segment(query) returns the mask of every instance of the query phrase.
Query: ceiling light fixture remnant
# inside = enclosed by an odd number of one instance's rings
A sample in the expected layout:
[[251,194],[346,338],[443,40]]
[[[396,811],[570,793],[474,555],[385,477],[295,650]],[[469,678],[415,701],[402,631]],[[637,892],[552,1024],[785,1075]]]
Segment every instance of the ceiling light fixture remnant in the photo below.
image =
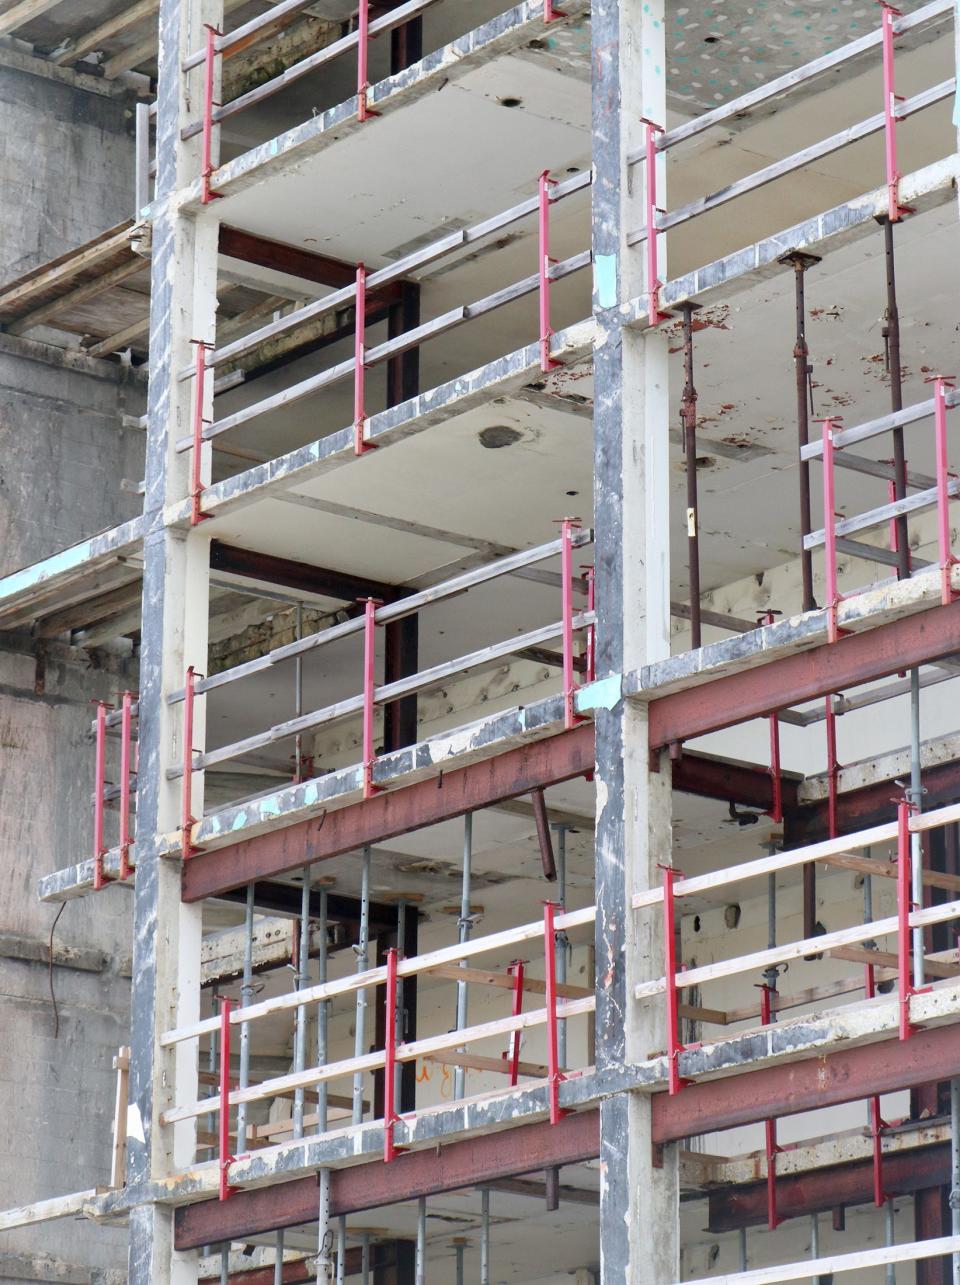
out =
[[514,96],[506,96],[498,99],[499,104],[508,108],[517,108],[521,106],[523,101],[521,98]]
[[481,445],[487,449],[498,449],[510,446],[522,439],[522,434],[518,429],[504,425],[493,425],[481,431],[478,436]]

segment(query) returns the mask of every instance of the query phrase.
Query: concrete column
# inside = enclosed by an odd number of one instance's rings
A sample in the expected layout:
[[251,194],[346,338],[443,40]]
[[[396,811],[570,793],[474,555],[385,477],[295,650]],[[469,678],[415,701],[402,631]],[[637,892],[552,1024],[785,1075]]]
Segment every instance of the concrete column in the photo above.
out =
[[[643,246],[627,249],[626,234],[643,225],[643,165],[627,173],[626,156],[643,145],[641,116],[662,122],[665,114],[663,0],[595,0],[592,12],[594,173],[593,212],[595,351],[595,496],[598,676],[601,680],[665,656],[669,650],[669,554],[667,349],[662,334],[622,329],[616,306],[643,291]],[[628,908],[633,893],[661,882],[660,864],[671,860],[671,790],[669,761],[665,757],[650,771],[645,709],[619,701],[596,714],[596,961],[597,979],[596,1062],[599,1069],[641,1059],[665,1044],[662,1004],[640,1005],[630,998],[636,982],[663,974],[663,939],[659,917],[634,915]],[[679,1277],[678,1174],[675,1147],[653,1155],[649,1097],[627,1093],[601,1103],[601,1279],[604,1285],[666,1285]],[[663,170],[657,182],[662,200]]]
[[[183,763],[182,706],[169,707],[166,694],[182,686],[188,664],[204,672],[207,660],[209,540],[204,528],[172,529],[164,522],[168,506],[184,499],[189,490],[190,458],[175,453],[174,442],[192,426],[193,381],[180,381],[176,374],[193,360],[192,339],[213,340],[216,306],[217,211],[214,206],[196,215],[177,211],[176,194],[199,175],[199,146],[180,141],[180,128],[199,111],[202,69],[185,78],[180,72],[181,59],[202,45],[204,22],[222,23],[222,3],[161,0],[158,105],[158,185],[154,209],[151,302],[151,368],[145,474],[145,513],[151,521],[145,538],[137,816],[137,865],[134,920],[128,1182],[133,1186],[162,1178],[193,1162],[194,1125],[162,1128],[159,1116],[170,1104],[197,1098],[197,1049],[192,1042],[164,1051],[158,1039],[163,1030],[199,1019],[201,908],[180,903],[180,860],[158,854],[180,823],[180,781],[167,779],[167,769]],[[150,1203],[136,1208],[130,1216],[129,1285],[193,1285],[197,1278],[196,1254],[174,1254],[172,1209]],[[204,743],[204,700],[197,701],[194,745]],[[193,815],[202,813],[203,777],[194,776]],[[212,381],[207,381],[206,417],[212,414]]]

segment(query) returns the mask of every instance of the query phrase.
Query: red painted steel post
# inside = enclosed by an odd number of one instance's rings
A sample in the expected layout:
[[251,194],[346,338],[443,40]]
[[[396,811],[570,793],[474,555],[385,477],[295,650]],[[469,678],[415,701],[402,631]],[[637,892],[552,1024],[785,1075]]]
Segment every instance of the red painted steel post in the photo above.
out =
[[219,1094],[220,1101],[219,1124],[219,1201],[225,1201],[232,1192],[228,1179],[229,1167],[235,1158],[230,1153],[230,1130],[229,1125],[230,1099],[230,1016],[232,1001],[225,997],[221,997],[220,1026],[220,1071]]
[[397,947],[389,947],[386,954],[385,1035],[384,1062],[384,1163],[390,1163],[395,1157],[394,1127],[397,1119],[395,1104],[396,1023],[397,974],[398,952]]
[[193,340],[196,349],[192,453],[191,466],[191,526],[195,526],[208,516],[201,511],[201,496],[205,488],[202,479],[202,458],[203,442],[206,365],[206,351],[214,345],[202,340]]
[[[512,974],[514,982],[513,992],[512,1016],[517,1017],[522,1013],[523,999],[524,967],[524,960],[516,960],[508,967],[508,972]],[[511,1086],[516,1086],[518,1082],[518,1071],[521,1045],[521,1034],[519,1028],[511,1033],[510,1050],[508,1054],[510,1082]]]
[[104,832],[106,749],[106,721],[107,711],[110,707],[107,702],[97,701],[96,726],[93,859],[94,867],[93,890],[98,891],[104,886],[103,859],[107,851],[104,838]]
[[565,729],[570,730],[580,721],[575,711],[575,698],[577,686],[574,675],[573,602],[573,533],[581,530],[578,518],[564,518],[561,523],[562,633],[562,665]]
[[217,28],[209,24],[205,24],[206,37],[205,42],[201,170],[202,185],[201,202],[204,206],[220,195],[211,189],[211,178],[215,168],[212,162],[214,89],[215,75],[216,37],[221,34]]
[[873,1144],[873,1185],[874,1203],[879,1209],[885,1204],[886,1198],[883,1180],[882,1131],[885,1126],[880,1113],[880,1096],[874,1095],[870,1100],[871,1133]]
[[553,334],[550,318],[550,270],[554,261],[550,256],[550,240],[549,217],[550,198],[549,187],[553,181],[549,176],[549,170],[544,170],[539,177],[538,231],[539,235],[539,335],[541,372],[546,373],[562,365],[550,356],[550,341]]
[[130,807],[131,793],[130,780],[132,764],[132,692],[124,691],[122,695],[121,718],[121,733],[119,821],[120,837],[120,865],[119,876],[121,880],[125,880],[130,876],[129,853],[131,844],[130,821]]
[[828,613],[828,642],[833,643],[838,640],[837,609],[839,604],[836,535],[835,473],[833,431],[837,418],[823,419],[824,519],[825,566],[827,607]]
[[894,61],[894,19],[900,16],[900,11],[881,0],[882,13],[882,51],[886,180],[888,195],[888,218],[891,223],[899,221],[903,212],[899,202],[899,185],[901,177],[898,166],[896,129],[897,123],[897,96],[895,90]]
[[657,177],[656,170],[657,156],[656,135],[663,132],[664,127],[644,118],[643,122],[646,127],[646,192],[645,197],[646,219],[646,242],[648,313],[649,324],[654,327],[669,316],[660,309],[660,291],[662,287],[659,272],[658,237],[657,216],[659,212],[657,204]]
[[[765,1147],[767,1171],[767,1208],[768,1230],[775,1230],[779,1224],[777,1201],[777,1192],[776,1157],[779,1150],[777,1139],[777,1123],[775,1117],[765,1119]],[[772,1023],[772,997],[775,993],[769,985],[765,983],[760,986],[761,998],[761,1022],[764,1027]]]
[[900,1011],[899,1034],[900,1041],[907,1039],[911,1033],[909,1003],[913,989],[911,981],[911,935],[909,919],[912,907],[911,892],[911,861],[909,821],[912,806],[905,798],[898,803],[898,866],[897,885],[898,907],[898,978]]
[[[587,641],[585,661],[585,682],[592,683],[596,678],[596,623],[591,623],[587,630]],[[582,568],[587,585],[587,611],[591,614],[595,612],[595,567],[590,565]]]
[[361,122],[379,114],[368,109],[367,101],[369,88],[368,69],[369,39],[369,0],[359,0],[358,17],[357,79],[358,119]]
[[673,867],[664,867],[663,900],[666,1017],[668,1068],[668,1088],[670,1096],[677,1094],[682,1086],[679,1071],[679,1055],[683,1048],[679,1038],[679,1023],[675,929],[674,880],[684,876]]
[[[780,824],[783,820],[782,775],[778,712],[774,711],[769,717],[770,745],[770,771],[772,794],[772,806],[768,813],[775,824]],[[775,614],[772,610],[765,613],[765,623],[774,624]]]
[[375,640],[376,620],[376,609],[382,602],[374,598],[363,599],[365,611],[364,620],[363,699],[362,753],[363,757],[363,798],[368,799],[380,791],[373,783],[373,769],[376,756],[374,749],[375,677],[376,644]]
[[556,9],[551,0],[544,0],[544,22],[549,23],[566,16],[562,11]]
[[948,456],[945,390],[949,381],[938,375],[934,380],[934,410],[938,535],[938,548],[941,573],[941,595],[942,605],[949,605],[956,597],[951,586],[950,572],[955,560],[952,554],[949,512],[949,491],[950,477],[948,467]]
[[825,699],[825,722],[827,753],[828,798],[828,838],[836,838],[838,834],[838,781],[839,765],[837,755],[836,728],[836,717],[833,702],[833,694],[828,694]]
[[355,329],[354,364],[354,449],[357,456],[374,449],[374,444],[365,441],[366,416],[365,407],[365,364],[366,350],[365,335],[366,313],[366,267],[361,261],[356,268]]
[[559,1107],[559,1084],[564,1077],[560,1070],[558,1060],[556,966],[556,942],[555,913],[558,907],[556,902],[545,901],[544,906],[545,995],[547,1015],[547,1030],[549,1117],[551,1125],[557,1125],[566,1113]]
[[181,835],[181,856],[185,861],[196,852],[192,842],[192,827],[195,821],[192,811],[192,796],[194,715],[196,673],[192,665],[187,670],[185,686],[183,729],[183,767],[182,790]]

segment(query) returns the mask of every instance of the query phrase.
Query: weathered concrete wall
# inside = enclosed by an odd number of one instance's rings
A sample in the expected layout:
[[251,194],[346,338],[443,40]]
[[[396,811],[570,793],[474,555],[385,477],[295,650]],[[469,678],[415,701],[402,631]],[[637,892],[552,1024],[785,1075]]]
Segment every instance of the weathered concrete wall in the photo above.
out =
[[[37,902],[36,878],[89,850],[92,834],[93,743],[90,734],[91,700],[137,684],[135,663],[118,657],[68,664],[59,656],[46,661],[42,693],[35,691],[36,661],[8,638],[0,642],[0,864],[4,891],[0,904],[0,1087],[5,1125],[0,1142],[0,1208],[109,1182],[114,1080],[111,1058],[128,1037],[131,896],[119,888],[66,907],[54,929],[54,960],[66,949],[73,957],[48,969],[47,952],[56,911]],[[141,501],[119,483],[142,478],[143,439],[137,430],[123,429],[121,416],[142,414],[145,402],[144,378],[130,370],[0,333],[0,568],[11,571],[138,513]],[[8,279],[63,253],[128,216],[132,192],[133,144],[128,132],[125,97],[88,92],[56,79],[0,66],[0,110],[4,123],[0,154],[0,275]],[[125,1264],[126,1230],[67,1220],[0,1235],[0,1281],[108,1281]]]
[[37,75],[0,63],[0,155],[2,235],[0,239],[0,280],[9,280],[69,251],[132,215],[134,200],[134,151],[131,130],[133,98],[119,86],[105,94],[104,86],[88,77]]

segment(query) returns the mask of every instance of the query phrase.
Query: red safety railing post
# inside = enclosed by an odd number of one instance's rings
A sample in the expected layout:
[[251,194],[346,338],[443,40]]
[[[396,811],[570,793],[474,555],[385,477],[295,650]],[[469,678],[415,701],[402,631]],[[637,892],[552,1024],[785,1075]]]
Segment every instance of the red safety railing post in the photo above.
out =
[[373,598],[363,599],[364,607],[363,703],[362,745],[363,765],[363,798],[368,799],[379,792],[373,781],[373,770],[376,757],[374,747],[374,715],[375,711],[376,609],[382,604],[380,600]]
[[546,1030],[547,1046],[549,1117],[551,1125],[557,1125],[566,1114],[559,1106],[559,1084],[565,1077],[560,1070],[558,1056],[558,1039],[555,912],[562,908],[556,902],[544,901],[545,996],[547,1020]]
[[103,859],[107,851],[104,836],[105,793],[106,779],[106,724],[107,712],[111,707],[106,701],[96,701],[97,710],[96,718],[95,767],[93,860],[94,866],[93,889],[98,892],[104,885]]
[[544,0],[544,23],[550,23],[566,16],[563,12],[555,8],[551,0]]
[[946,388],[951,385],[951,381],[941,376],[933,378],[934,392],[934,414],[939,562],[941,571],[941,595],[942,605],[948,605],[956,599],[951,583],[951,569],[956,561],[952,554],[949,510],[950,494],[950,477],[949,473],[946,412]]
[[551,325],[550,298],[551,266],[555,262],[550,255],[550,240],[549,209],[551,200],[549,188],[553,181],[546,169],[539,177],[539,205],[538,209],[539,259],[538,267],[539,285],[539,336],[541,372],[545,373],[563,364],[550,356],[550,341],[554,332]]
[[204,416],[207,366],[206,361],[207,351],[214,346],[205,340],[191,340],[195,347],[193,431],[190,492],[191,506],[191,526],[195,526],[210,515],[203,513],[201,507],[201,497],[205,488],[202,478],[202,454],[204,442],[203,433],[204,427],[207,422]]
[[897,144],[897,96],[895,90],[894,61],[894,20],[902,14],[885,0],[878,0],[882,9],[882,53],[886,182],[888,194],[888,218],[891,223],[899,221],[905,211],[899,201],[900,172],[898,167]]
[[573,620],[574,612],[573,595],[574,591],[573,576],[573,534],[581,530],[579,519],[568,517],[561,520],[562,641],[562,669],[565,729],[570,730],[581,720],[575,710],[576,693]]
[[215,75],[216,39],[222,33],[213,25],[205,23],[205,39],[201,171],[202,186],[201,203],[205,205],[222,194],[212,190],[211,183],[212,174],[216,171],[212,159],[213,151],[213,116]]
[[358,121],[362,122],[380,114],[368,108],[369,79],[368,75],[369,37],[369,0],[359,0],[358,15],[357,78]]
[[220,1025],[220,1064],[219,1097],[220,1102],[218,1139],[219,1143],[219,1201],[225,1201],[235,1189],[230,1186],[228,1179],[229,1168],[236,1158],[230,1153],[230,1015],[233,1001],[221,996]]
[[[586,645],[584,678],[587,683],[592,683],[596,678],[596,623],[591,623],[588,627],[586,633]],[[593,565],[581,566],[587,586],[586,597],[587,612],[592,615],[596,608],[595,585],[595,569]]]
[[645,199],[646,221],[646,287],[648,298],[648,318],[650,326],[655,326],[668,318],[668,314],[662,311],[660,305],[660,292],[663,284],[660,275],[657,216],[660,212],[657,202],[657,134],[662,133],[664,127],[646,118],[640,118],[646,127],[645,158],[646,170]]
[[126,880],[131,872],[129,857],[131,843],[130,818],[132,755],[132,707],[133,697],[131,691],[123,691],[121,701],[121,733],[119,821],[120,837],[120,863],[119,876],[121,880]]
[[391,1163],[396,1153],[394,1130],[397,1119],[395,1097],[395,1076],[397,1029],[396,1022],[398,949],[390,946],[386,953],[385,1025],[384,1068],[384,1163]]
[[828,694],[825,699],[825,723],[827,758],[828,802],[828,838],[838,837],[838,804],[839,764],[837,755],[836,720],[833,694]]
[[829,644],[838,641],[837,609],[841,600],[838,589],[836,517],[834,444],[833,431],[840,417],[829,417],[822,420],[823,461],[824,479],[823,486],[825,569],[828,622],[827,631]]
[[[776,1157],[780,1149],[777,1140],[777,1124],[775,1116],[765,1119],[765,1148],[767,1172],[767,1218],[769,1231],[775,1230],[779,1224],[777,1197],[777,1188]],[[773,1008],[772,1001],[776,991],[769,984],[765,983],[760,986],[761,998],[761,1025],[766,1026],[770,1025],[773,1019]]]
[[674,867],[665,867],[663,869],[663,920],[664,942],[666,1018],[668,1068],[668,1090],[670,1095],[678,1094],[683,1082],[679,1073],[679,1053],[685,1050],[679,1039],[679,1008],[677,979],[678,965],[676,949],[674,881],[684,875]]
[[192,828],[196,821],[192,811],[192,792],[194,765],[194,752],[193,741],[196,692],[195,685],[199,676],[191,665],[186,672],[184,703],[183,728],[183,756],[181,805],[181,856],[185,861],[198,851],[192,843]]
[[366,288],[367,271],[363,262],[358,262],[356,270],[354,372],[354,451],[357,456],[375,449],[375,444],[365,440],[366,421],[365,400],[366,346],[365,338],[367,293]]
[[[513,991],[512,1016],[517,1017],[521,1014],[523,1005],[525,960],[517,960],[513,961],[508,967],[508,972],[513,978]],[[520,1053],[521,1047],[521,1031],[517,1029],[511,1032],[509,1052],[504,1055],[508,1060],[509,1068],[510,1086],[516,1086],[518,1082]]]

